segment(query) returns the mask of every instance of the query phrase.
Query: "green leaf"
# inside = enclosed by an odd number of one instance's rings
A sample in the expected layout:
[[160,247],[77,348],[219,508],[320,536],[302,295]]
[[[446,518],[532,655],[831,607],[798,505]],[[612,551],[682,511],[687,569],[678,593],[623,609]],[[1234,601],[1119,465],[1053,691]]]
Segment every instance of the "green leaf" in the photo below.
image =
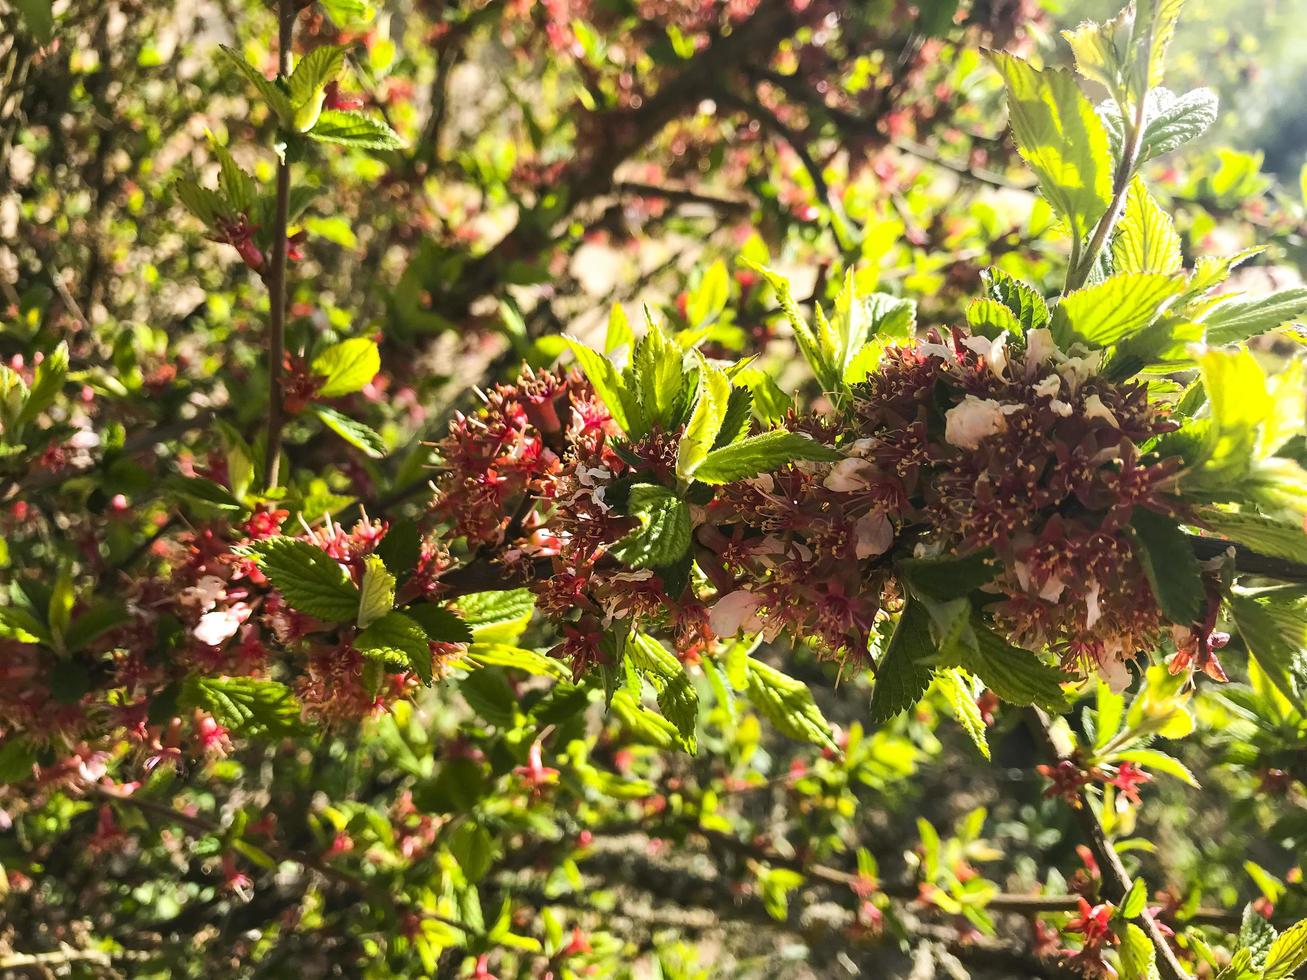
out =
[[1024,60],[1003,52],[989,51],[989,57],[1002,76],[1007,87],[1010,123],[1019,151],[1036,174],[1042,192],[1057,213],[1067,220],[1072,236],[1083,240],[1107,209],[1111,199],[1113,164],[1106,131],[1089,100],[1082,94],[1072,74],[1059,70],[1039,71]]
[[1136,49],[1133,93],[1137,96],[1159,85],[1163,79],[1166,51],[1173,37],[1184,0],[1146,0],[1139,4],[1134,22],[1133,41]]
[[322,550],[307,542],[283,536],[279,536],[252,543],[246,550],[257,562],[274,587],[282,594],[293,609],[327,622],[345,623],[356,620],[361,595],[339,564]]
[[782,311],[790,324],[795,336],[795,341],[824,391],[837,391],[842,381],[841,373],[833,359],[832,352],[828,351],[801,315],[795,303],[787,280],[771,270],[749,259],[742,257],[741,261],[762,276],[777,294]]
[[201,477],[189,477],[173,474],[163,479],[163,488],[196,502],[218,510],[239,512],[245,509],[244,504],[227,489],[212,481]]
[[368,426],[328,406],[316,404],[311,408],[324,424],[347,442],[359,449],[371,458],[383,458],[386,454],[386,446],[380,435]]
[[1297,287],[1270,296],[1256,299],[1237,299],[1226,302],[1216,308],[1205,320],[1207,343],[1215,345],[1230,345],[1295,322],[1300,323],[1307,322],[1307,287]]
[[1054,339],[1064,350],[1077,341],[1095,347],[1105,347],[1128,338],[1152,323],[1184,288],[1184,279],[1159,273],[1122,273],[1066,295],[1053,312],[1052,327]]
[[228,206],[227,210],[248,214],[254,207],[257,197],[257,186],[253,178],[238,165],[226,147],[217,142],[216,138],[211,137],[210,141],[212,150],[218,158],[220,166],[219,186],[221,193],[225,198]]
[[495,855],[495,843],[488,831],[475,823],[464,823],[457,827],[449,837],[448,844],[449,850],[466,878],[473,883],[483,878],[492,865]]
[[1202,135],[1216,120],[1218,113],[1218,97],[1212,90],[1204,88],[1194,90],[1179,96],[1165,89],[1154,88],[1148,92],[1145,130],[1141,140],[1140,151],[1141,163],[1169,152]]
[[[751,395],[751,407],[756,417],[765,425],[773,425],[783,420],[792,404],[792,400],[777,385],[770,375],[759,369],[750,367],[737,372],[732,379],[733,384],[748,389]],[[846,379],[851,383],[864,380],[874,364],[867,367],[861,377]]]
[[1142,180],[1136,176],[1128,187],[1125,205],[1111,248],[1113,270],[1118,273],[1178,273],[1182,267],[1181,243],[1171,218],[1149,194]]
[[680,741],[680,734],[674,724],[669,720],[639,704],[629,690],[623,688],[616,691],[611,699],[610,708],[626,730],[640,742],[664,749],[670,749]]
[[493,668],[485,668],[471,673],[459,682],[459,690],[470,707],[482,718],[500,728],[508,728],[514,725],[517,715],[517,700],[500,671]]
[[[1249,953],[1249,963],[1260,967],[1264,962],[1271,946],[1277,937],[1276,929],[1250,904],[1244,908],[1238,939],[1239,951]],[[1276,902],[1283,890],[1282,886],[1259,866],[1248,860],[1243,866],[1266,896]]]
[[341,27],[346,27],[368,23],[374,19],[376,11],[372,3],[362,0],[319,0],[320,5],[335,24]]
[[640,526],[610,548],[610,552],[621,561],[635,568],[653,568],[670,565],[682,558],[689,550],[691,542],[691,524],[688,506],[681,497],[664,487],[651,484],[636,484],[631,487],[628,503],[628,513],[639,520]]
[[1126,64],[1129,56],[1129,43],[1134,20],[1133,8],[1128,8],[1115,18],[1102,24],[1086,21],[1074,29],[1061,32],[1074,54],[1077,69],[1080,74],[1103,85],[1119,103],[1124,101],[1124,84]]
[[35,368],[33,382],[26,400],[17,417],[17,426],[20,428],[32,421],[43,411],[51,405],[61,390],[67,378],[69,363],[68,349],[66,342],[61,342]]
[[27,28],[41,45],[49,44],[53,40],[54,34],[53,0],[13,0],[15,6],[21,15]]
[[[1119,952],[1121,969],[1121,980],[1157,980],[1159,975],[1156,963],[1156,951],[1151,941],[1140,926],[1128,922],[1124,928]],[[1142,879],[1135,879],[1137,883]]]
[[1250,512],[1225,511],[1210,507],[1198,508],[1194,513],[1193,523],[1220,536],[1253,549],[1261,554],[1299,562],[1307,553],[1307,533],[1300,522],[1279,520]]
[[975,590],[987,584],[994,578],[995,570],[990,551],[980,551],[964,556],[947,556],[935,558],[901,559],[895,563],[895,568],[916,595],[943,602],[967,597]]
[[960,668],[950,668],[937,671],[935,675],[935,687],[945,699],[956,718],[986,760],[991,758],[984,721],[977,704],[974,680],[968,672]]
[[1130,889],[1120,904],[1117,911],[1121,918],[1127,920],[1137,918],[1144,910],[1146,906],[1148,895],[1146,883],[1142,877],[1136,877],[1132,883]]
[[613,364],[601,354],[571,337],[563,337],[565,342],[616,424],[628,434],[642,429],[639,409],[631,392],[626,389],[622,379]]
[[103,601],[96,602],[74,619],[65,634],[65,644],[70,652],[76,652],[84,648],[97,638],[107,632],[131,621],[131,616],[123,602],[115,600]]
[[627,387],[635,392],[635,397],[640,409],[641,429],[656,424],[668,430],[680,424],[686,407],[687,387],[681,348],[667,338],[660,326],[650,320],[647,332],[636,345],[632,356]]
[[0,785],[14,784],[32,778],[33,774],[32,770],[37,761],[37,753],[23,740],[10,734],[0,746]]
[[256,90],[263,100],[278,118],[282,125],[290,125],[295,113],[290,99],[284,90],[274,81],[268,79],[238,51],[225,45],[220,45],[220,52],[226,59]]
[[219,219],[230,216],[230,210],[225,199],[215,191],[201,186],[193,178],[181,178],[173,186],[174,194],[186,209],[207,226],[214,226]]
[[557,680],[571,682],[573,673],[560,661],[532,650],[499,643],[473,643],[468,650],[468,657],[480,664],[520,670],[533,675],[552,677]]
[[920,603],[910,598],[904,607],[885,653],[876,669],[869,714],[871,723],[879,725],[906,710],[918,701],[930,685],[933,671],[929,663],[935,656],[936,649],[929,632],[929,615]]
[[1298,922],[1277,937],[1267,953],[1263,969],[1265,980],[1284,980],[1291,977],[1307,960],[1307,919]]
[[1014,646],[992,631],[977,616],[972,623],[977,642],[974,650],[965,646],[961,665],[977,676],[1003,701],[1022,706],[1034,704],[1055,712],[1065,711],[1069,703],[1060,685],[1074,679],[1068,674],[1043,662],[1034,652]]
[[966,318],[972,334],[994,339],[1004,332],[1019,336],[1022,332],[1022,325],[1015,315],[1007,306],[995,299],[983,298],[971,301],[966,310]]
[[432,678],[432,662],[428,637],[420,625],[404,613],[392,610],[373,622],[357,636],[354,642],[355,648],[364,654],[380,657],[391,662],[397,662],[413,670],[428,685]]
[[365,557],[357,622],[358,628],[365,629],[394,608],[396,578],[388,572],[382,559],[374,554]]
[[381,366],[377,344],[371,338],[351,338],[326,348],[312,362],[312,371],[324,379],[316,394],[323,398],[336,398],[362,390],[379,373]]
[[719,259],[709,266],[697,288],[691,291],[687,298],[687,321],[690,329],[699,329],[712,323],[719,317],[725,308],[729,299],[729,273],[724,262]]
[[48,627],[29,610],[12,605],[0,607],[0,637],[17,641],[21,643],[40,643],[49,645],[53,642]]
[[624,346],[629,347],[634,343],[635,338],[626,313],[621,303],[615,303],[610,311],[605,337],[604,352],[607,355]]
[[344,66],[345,48],[333,45],[323,45],[314,49],[296,65],[288,81],[289,96],[293,107],[298,110],[316,100],[328,83],[338,78]]
[[710,364],[696,352],[699,368],[699,390],[693,411],[679,444],[676,471],[678,477],[688,482],[696,476],[696,472],[709,453],[725,420],[732,385],[725,374]]
[[1024,332],[1047,327],[1051,315],[1043,296],[1032,286],[1015,278],[997,267],[991,266],[980,274],[989,296],[1002,303],[1016,316]]
[[1275,596],[1258,596],[1236,591],[1229,596],[1228,603],[1239,635],[1250,654],[1280,692],[1301,712],[1307,713],[1307,700],[1301,692],[1307,683],[1307,608],[1302,601],[1290,602]]
[[290,688],[276,681],[244,677],[218,678],[193,675],[185,680],[178,698],[178,706],[185,708],[198,708],[211,714],[217,723],[228,729],[235,735],[279,737],[303,733],[307,728],[301,720],[301,707]]
[[334,110],[324,110],[307,134],[313,139],[359,149],[391,150],[402,148],[405,142],[385,122],[359,112]]
[[1138,556],[1161,610],[1174,623],[1187,626],[1200,620],[1205,600],[1205,592],[1201,576],[1201,569],[1188,538],[1174,520],[1142,507],[1135,507],[1131,523],[1139,549]]
[[654,686],[660,710],[665,718],[676,727],[681,745],[691,753],[695,752],[699,702],[698,694],[683,664],[654,638],[638,632],[632,636],[627,648],[632,663],[641,670]]
[[747,663],[748,679],[748,696],[760,713],[766,717],[779,732],[791,738],[816,744],[834,750],[838,750],[828,723],[817,706],[807,686],[750,657]]
[[529,620],[534,609],[534,597],[526,588],[475,593],[460,597],[454,603],[476,639],[482,643],[492,640],[510,642],[519,634]]
[[833,461],[840,459],[842,455],[836,450],[817,442],[805,434],[776,429],[754,436],[709,452],[693,473],[694,479],[707,484],[722,484],[750,478],[798,460]]
[[402,611],[421,626],[429,639],[434,642],[457,643],[471,643],[473,639],[471,629],[459,616],[449,609],[430,603],[422,603],[405,607]]

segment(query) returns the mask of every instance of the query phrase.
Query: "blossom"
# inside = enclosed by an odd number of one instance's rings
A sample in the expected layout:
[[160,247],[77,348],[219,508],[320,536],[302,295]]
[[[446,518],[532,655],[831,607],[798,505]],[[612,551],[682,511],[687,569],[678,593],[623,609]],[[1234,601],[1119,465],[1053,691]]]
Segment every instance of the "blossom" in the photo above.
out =
[[985,437],[1001,432],[1006,428],[1003,406],[996,400],[967,395],[962,402],[945,413],[946,423],[945,439],[950,445],[964,449],[976,449]]
[[762,597],[746,589],[740,589],[720,598],[711,606],[709,622],[712,631],[719,636],[726,637],[733,636],[746,629],[752,632],[761,629],[762,625],[757,613],[763,604]]
[[202,616],[192,632],[197,640],[211,646],[219,646],[232,637],[249,617],[252,611],[248,604],[240,601],[227,608],[210,612]]

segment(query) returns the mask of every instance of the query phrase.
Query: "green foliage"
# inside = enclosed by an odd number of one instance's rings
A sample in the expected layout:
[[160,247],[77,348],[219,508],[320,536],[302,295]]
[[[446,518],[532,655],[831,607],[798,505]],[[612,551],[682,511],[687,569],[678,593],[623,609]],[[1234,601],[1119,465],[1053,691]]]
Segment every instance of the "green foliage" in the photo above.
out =
[[281,592],[293,609],[328,622],[352,621],[357,617],[360,607],[360,593],[339,565],[321,550],[303,541],[286,537],[274,537],[249,545],[249,553],[276,589]]

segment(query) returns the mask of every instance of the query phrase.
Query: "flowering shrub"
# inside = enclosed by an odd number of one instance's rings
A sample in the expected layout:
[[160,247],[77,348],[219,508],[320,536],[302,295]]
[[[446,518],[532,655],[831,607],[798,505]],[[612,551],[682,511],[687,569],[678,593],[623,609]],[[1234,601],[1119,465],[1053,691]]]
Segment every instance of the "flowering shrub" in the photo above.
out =
[[[1095,107],[1069,70],[1035,67],[1040,12],[1023,4],[935,3],[883,10],[823,2],[373,4],[278,0],[272,21],[250,4],[226,46],[182,13],[22,0],[4,22],[21,128],[0,159],[22,191],[0,202],[0,221],[22,231],[0,254],[7,329],[0,387],[4,600],[0,623],[0,964],[5,970],[162,975],[574,976],[778,971],[799,942],[820,973],[1034,975],[1285,979],[1307,962],[1302,753],[1307,742],[1307,362],[1297,348],[1307,289],[1241,295],[1237,268],[1257,253],[1212,254],[1213,217],[1176,224],[1149,187],[1168,187],[1184,215],[1231,175],[1157,173],[1156,161],[1204,133],[1217,111],[1212,93],[1160,87],[1180,4],[1159,0],[1065,33],[1079,73],[1109,95]],[[177,65],[215,98],[203,114],[130,91],[185,36],[218,68]],[[1004,100],[1015,154],[983,128]],[[80,79],[67,105],[47,91],[62,71]],[[106,118],[132,134],[117,150],[98,129]],[[1270,224],[1291,245],[1295,214]]]

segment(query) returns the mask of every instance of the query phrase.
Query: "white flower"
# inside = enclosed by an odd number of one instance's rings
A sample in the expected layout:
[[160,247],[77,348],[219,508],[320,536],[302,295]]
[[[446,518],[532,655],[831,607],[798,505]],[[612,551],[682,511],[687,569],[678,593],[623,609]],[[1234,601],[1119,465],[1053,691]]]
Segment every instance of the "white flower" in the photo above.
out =
[[992,399],[983,399],[968,394],[962,402],[947,412],[945,439],[950,445],[965,449],[975,449],[984,438],[1002,431],[1006,428],[1003,405]]
[[200,578],[196,584],[183,590],[180,594],[179,599],[184,606],[194,606],[202,612],[209,612],[225,594],[225,581],[217,576],[207,575]]
[[1113,655],[1105,655],[1103,662],[1099,666],[1100,674],[1113,692],[1122,694],[1129,686],[1132,679],[1130,671],[1124,662]]
[[823,482],[827,489],[838,492],[855,492],[867,489],[871,484],[875,475],[875,467],[867,461],[859,458],[850,457],[841,460],[833,466]]
[[755,631],[762,628],[757,612],[762,604],[762,598],[747,590],[737,590],[718,599],[711,608],[709,618],[710,628],[719,637],[733,636],[744,630]]
[[1098,374],[1103,354],[1103,351],[1096,351],[1082,356],[1065,358],[1058,370],[1072,394],[1076,393],[1083,381],[1090,377]]
[[1064,417],[1069,417],[1073,412],[1073,407],[1067,402],[1057,399],[1050,400],[1050,408],[1058,415]]
[[245,603],[239,602],[226,609],[209,612],[202,616],[193,633],[196,639],[211,646],[219,646],[232,637],[251,614],[251,608]]
[[1096,580],[1091,580],[1090,587],[1085,599],[1087,608],[1086,627],[1091,628],[1098,622],[1102,615],[1101,607],[1099,603],[1100,585]]
[[1084,410],[1087,418],[1102,418],[1116,428],[1120,428],[1120,423],[1112,411],[1105,406],[1098,394],[1092,394],[1084,400]]
[[885,513],[879,510],[871,510],[854,524],[856,558],[863,559],[880,555],[888,551],[893,542],[894,534],[893,525]]
[[1051,331],[1045,327],[1028,331],[1026,335],[1026,364],[1044,364],[1051,360],[1060,353],[1053,339]]
[[1054,398],[1060,391],[1062,382],[1059,375],[1054,374],[1047,377],[1033,386],[1033,390],[1036,395],[1040,396]]
[[1065,588],[1065,584],[1060,577],[1055,575],[1050,577],[1044,585],[1039,594],[1040,598],[1046,601],[1055,602],[1060,598]]
[[1004,330],[992,341],[982,336],[970,336],[963,341],[964,346],[978,354],[996,378],[1002,380],[1008,362],[1007,349],[1008,331]]

